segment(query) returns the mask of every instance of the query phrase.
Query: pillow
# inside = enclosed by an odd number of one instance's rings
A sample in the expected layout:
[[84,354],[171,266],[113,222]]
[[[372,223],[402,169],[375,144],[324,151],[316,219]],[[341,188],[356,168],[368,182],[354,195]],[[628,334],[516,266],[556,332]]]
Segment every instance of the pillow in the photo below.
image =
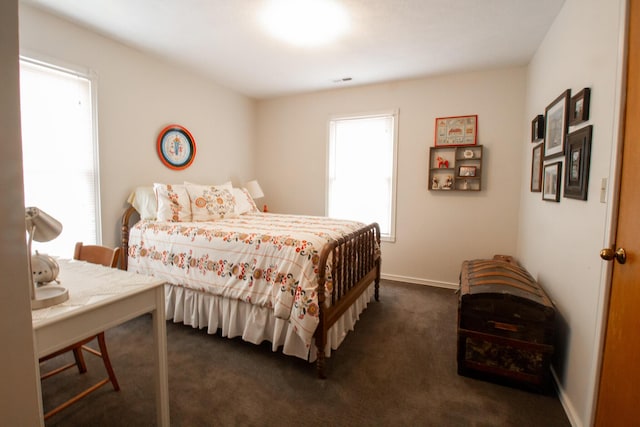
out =
[[187,183],[185,185],[191,202],[192,221],[210,221],[227,218],[237,217],[235,201],[232,192],[232,188],[230,189],[225,185],[220,186],[208,185],[200,185]]
[[153,186],[136,187],[129,197],[127,201],[134,207],[140,216],[141,219],[146,220],[152,220],[156,219],[157,211],[157,201]]
[[253,199],[246,188],[233,188],[233,194],[235,199],[236,207],[236,212],[240,215],[249,212],[257,212],[258,209]]
[[175,185],[154,183],[154,190],[157,200],[157,215],[156,217],[158,221],[187,222],[192,221],[191,205],[189,195],[184,185],[180,184]]

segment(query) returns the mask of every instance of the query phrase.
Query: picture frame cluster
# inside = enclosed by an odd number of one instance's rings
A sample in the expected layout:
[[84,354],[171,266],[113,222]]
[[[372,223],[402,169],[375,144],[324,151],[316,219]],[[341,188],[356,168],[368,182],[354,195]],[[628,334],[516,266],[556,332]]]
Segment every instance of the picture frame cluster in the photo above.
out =
[[533,118],[531,126],[531,142],[537,144],[532,148],[530,192],[542,192],[542,200],[555,202],[559,202],[562,189],[564,197],[581,200],[587,200],[593,126],[584,124],[589,120],[590,88],[584,88],[572,97],[570,89],[565,90],[546,107],[544,115],[538,114]]

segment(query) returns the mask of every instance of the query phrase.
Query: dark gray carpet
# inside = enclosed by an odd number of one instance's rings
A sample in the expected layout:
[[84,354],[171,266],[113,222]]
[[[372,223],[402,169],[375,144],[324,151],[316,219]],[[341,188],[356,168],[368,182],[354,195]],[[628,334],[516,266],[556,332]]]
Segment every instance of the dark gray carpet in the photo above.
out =
[[[451,290],[395,282],[383,281],[380,302],[372,302],[362,315],[354,330],[327,362],[328,380],[317,379],[315,365],[280,353],[273,353],[267,343],[257,346],[235,339],[231,340],[180,324],[167,323],[171,426],[519,426],[570,426],[557,396],[538,394],[457,375],[456,341],[457,295]],[[153,380],[151,322],[150,316],[143,316],[106,332],[111,358],[122,390],[115,393],[109,384],[47,421],[47,426],[155,426],[155,397]],[[86,355],[90,373],[80,375],[72,369],[42,383],[46,411],[77,389],[105,375],[100,359]]]

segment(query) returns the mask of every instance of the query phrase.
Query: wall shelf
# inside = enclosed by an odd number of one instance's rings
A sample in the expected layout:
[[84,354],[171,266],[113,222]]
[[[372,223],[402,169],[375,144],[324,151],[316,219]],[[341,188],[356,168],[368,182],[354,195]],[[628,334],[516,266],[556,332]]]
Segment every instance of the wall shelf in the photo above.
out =
[[444,147],[430,147],[429,162],[429,176],[428,189],[431,191],[481,191],[482,187],[481,177],[482,175],[483,149],[483,145],[474,145],[472,146]]

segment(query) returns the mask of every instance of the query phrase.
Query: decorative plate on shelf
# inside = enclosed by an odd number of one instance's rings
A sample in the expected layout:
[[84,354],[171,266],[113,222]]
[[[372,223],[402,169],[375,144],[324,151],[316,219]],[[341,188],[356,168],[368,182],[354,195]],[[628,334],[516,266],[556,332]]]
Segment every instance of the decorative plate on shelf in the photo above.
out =
[[194,139],[190,132],[182,126],[176,124],[172,124],[164,128],[160,133],[157,140],[157,148],[158,154],[162,162],[168,167],[172,169],[179,170],[189,167],[195,158],[196,151],[196,147]]

